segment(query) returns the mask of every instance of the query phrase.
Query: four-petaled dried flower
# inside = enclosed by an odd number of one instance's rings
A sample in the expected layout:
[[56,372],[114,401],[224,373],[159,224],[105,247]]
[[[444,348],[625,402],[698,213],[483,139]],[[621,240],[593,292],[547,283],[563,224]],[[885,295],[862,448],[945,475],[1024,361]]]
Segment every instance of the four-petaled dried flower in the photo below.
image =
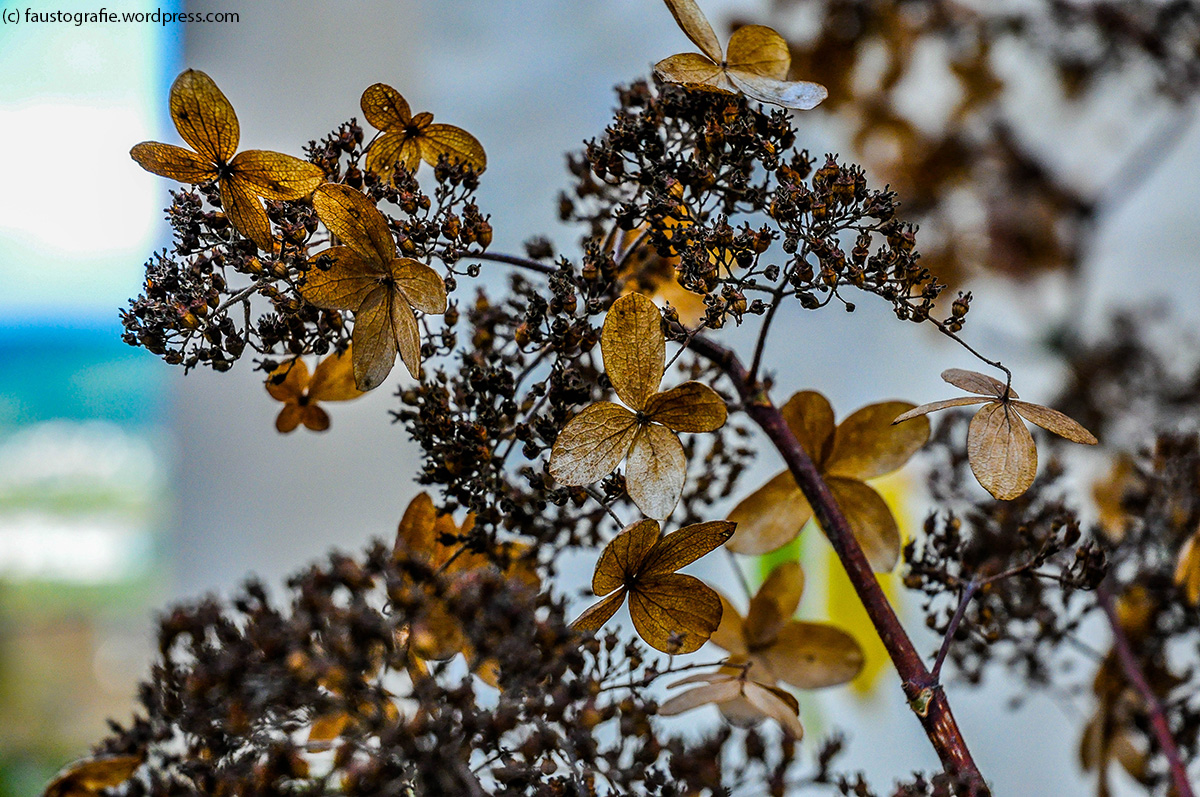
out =
[[116,755],[82,759],[69,765],[52,779],[43,792],[43,797],[96,797],[106,790],[120,785],[128,780],[143,762],[143,757],[132,755]]
[[157,142],[143,142],[131,148],[131,157],[150,172],[183,182],[197,184],[219,180],[221,203],[232,225],[264,251],[273,251],[274,245],[268,217],[259,197],[276,200],[294,200],[312,193],[326,178],[319,167],[295,157],[271,151],[247,150],[236,154],[240,135],[239,124],[233,107],[207,74],[189,69],[180,74],[172,85],[169,102],[171,117],[180,136],[195,151]]
[[804,576],[799,562],[785,562],[775,568],[752,599],[745,619],[722,595],[723,609],[721,623],[710,639],[713,643],[729,652],[737,662],[750,662],[755,679],[765,684],[773,684],[777,679],[800,689],[815,689],[847,683],[858,674],[864,663],[863,651],[853,637],[832,625],[800,621],[791,619],[799,603],[804,585]]
[[659,715],[673,715],[682,713],[707,704],[713,704],[722,707],[735,703],[740,705],[738,713],[753,712],[762,718],[776,720],[795,740],[803,737],[803,728],[799,719],[799,704],[795,697],[781,688],[761,683],[751,678],[748,669],[729,667],[714,673],[701,673],[687,677],[670,685],[674,687],[697,683],[702,685],[678,694],[664,702],[659,708]]
[[333,352],[321,361],[311,374],[305,362],[299,358],[281,365],[273,371],[266,381],[267,392],[275,399],[285,404],[276,418],[276,429],[281,433],[289,433],[302,424],[312,431],[326,431],[331,422],[325,410],[317,404],[322,401],[348,401],[364,394],[354,386],[351,348],[344,352]]
[[[875,571],[890,571],[896,564],[900,550],[900,535],[895,519],[883,498],[864,481],[890,473],[903,465],[928,439],[930,428],[927,419],[893,426],[895,416],[914,405],[903,402],[882,402],[861,408],[835,427],[835,415],[827,399],[819,393],[807,391],[795,394],[781,410],[793,434],[817,466]],[[812,509],[789,471],[783,471],[740,503],[729,516],[739,527],[728,547],[739,554],[761,554],[778,548],[794,539],[812,516]]]
[[731,536],[735,525],[722,520],[691,525],[664,536],[657,521],[645,519],[627,527],[604,548],[595,570],[592,585],[595,594],[604,597],[584,612],[571,626],[577,630],[596,631],[614,615],[628,595],[632,622],[638,634],[654,648],[670,654],[690,653],[702,646],[719,626],[723,610],[719,595],[697,578],[674,572],[717,548]]
[[563,484],[578,486],[593,483],[613,471],[627,455],[625,484],[631,500],[649,517],[664,519],[671,514],[682,492],[686,474],[686,457],[676,432],[711,432],[725,424],[727,412],[723,399],[708,386],[691,380],[663,393],[657,390],[664,373],[666,340],[661,328],[661,312],[650,299],[640,294],[630,294],[615,301],[604,321],[600,344],[606,372],[617,395],[630,409],[605,400],[585,408],[564,427],[553,447],[549,464],[550,475]]
[[435,167],[444,154],[449,162],[461,162],[479,174],[486,168],[486,155],[479,141],[465,131],[455,126],[443,124],[432,124],[433,114],[425,112],[413,116],[407,102],[397,90],[383,83],[377,83],[364,90],[360,103],[366,121],[383,132],[367,149],[365,165],[366,169],[391,182],[395,166],[400,165],[412,174],[423,160]]
[[758,101],[793,109],[806,110],[814,108],[827,97],[828,91],[818,83],[787,80],[791,62],[790,47],[774,29],[757,25],[744,26],[735,31],[729,40],[728,55],[724,54],[712,27],[694,0],[664,0],[683,31],[703,54],[690,53],[676,54],[657,63],[654,70],[667,81],[708,86],[723,90],[740,92]]
[[977,481],[996,499],[1006,500],[1018,497],[1033,483],[1037,468],[1036,444],[1022,418],[1074,442],[1090,445],[1097,444],[1096,438],[1080,424],[1058,411],[1039,405],[1018,400],[1018,394],[1009,386],[981,373],[959,369],[948,369],[940,375],[950,384],[977,395],[944,400],[925,404],[903,413],[893,423],[898,423],[942,409],[982,403],[986,404],[973,417],[969,426],[967,442],[969,462]]
[[[322,223],[343,243],[313,256],[301,294],[311,304],[329,310],[351,310],[355,313],[352,337],[354,381],[359,390],[368,391],[381,384],[393,368],[397,351],[412,376],[420,376],[420,334],[413,308],[429,313],[444,313],[447,307],[447,295],[443,279],[431,268],[411,258],[399,257],[385,217],[363,194],[346,185],[326,184],[314,193],[313,204]],[[333,260],[329,268],[322,268],[321,259]]]

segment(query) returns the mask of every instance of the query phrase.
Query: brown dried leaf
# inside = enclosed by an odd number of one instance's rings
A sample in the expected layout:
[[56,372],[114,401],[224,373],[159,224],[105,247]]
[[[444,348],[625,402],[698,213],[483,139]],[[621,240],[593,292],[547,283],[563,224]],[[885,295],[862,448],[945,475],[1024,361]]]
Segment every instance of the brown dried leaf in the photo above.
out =
[[308,385],[308,396],[311,401],[345,401],[357,398],[364,394],[355,387],[353,373],[353,347],[349,346],[345,352],[332,352],[318,364]]
[[901,544],[899,530],[890,509],[879,493],[861,481],[839,477],[828,477],[826,481],[849,525],[872,567],[877,572],[890,572],[899,559]]
[[627,409],[615,403],[603,401],[589,406],[572,419],[560,433],[552,449],[549,465],[549,470],[554,479],[563,484],[577,486],[591,484],[612,472],[628,452],[639,429],[636,417]]
[[195,151],[215,164],[228,164],[235,154],[240,136],[239,124],[232,105],[208,75],[200,71],[188,69],[181,73],[174,82],[170,91],[169,105],[171,117],[180,136]]
[[718,64],[724,60],[721,46],[709,22],[694,0],[665,0],[666,5],[685,34],[709,59]]
[[725,402],[712,388],[699,382],[689,381],[667,391],[653,394],[645,404],[644,413],[649,420],[662,424],[678,432],[711,432],[723,426],[727,418],[727,408]]
[[366,392],[381,385],[392,369],[398,352],[404,357],[405,364],[415,377],[419,372],[419,333],[413,313],[392,290],[382,286],[374,289],[355,313],[353,333],[353,363],[356,387]]
[[631,408],[639,411],[645,408],[647,399],[656,392],[663,376],[666,342],[661,327],[661,313],[651,300],[643,295],[634,293],[621,297],[615,301],[607,314],[602,328],[601,345],[605,370],[618,396]]
[[648,553],[637,570],[638,575],[642,578],[649,578],[670,573],[688,565],[719,547],[730,538],[734,530],[734,524],[727,521],[710,521],[687,526],[662,537]]
[[864,656],[860,646],[852,636],[838,628],[827,624],[790,621],[781,629],[772,644],[757,653],[762,658],[773,675],[793,686],[803,689],[815,689],[847,683],[858,675],[864,663]]
[[598,595],[605,595],[622,586],[628,578],[640,573],[651,551],[661,538],[661,528],[656,520],[644,519],[628,526],[613,538],[602,552],[596,567],[592,583],[593,592]]
[[893,401],[873,404],[857,410],[838,425],[829,455],[822,470],[829,475],[865,480],[884,475],[901,467],[927,442],[931,426],[926,418],[916,418],[901,424],[892,424],[897,416],[913,408],[912,403]]
[[985,403],[993,400],[982,396],[972,396],[970,397],[961,397],[937,401],[918,406],[899,415],[891,423],[900,424],[943,409]]
[[794,539],[812,516],[811,508],[789,471],[783,471],[737,505],[727,518],[736,525],[736,531],[727,544],[728,548],[738,554],[757,555],[773,551]]
[[395,556],[430,555],[437,545],[437,534],[435,530],[438,514],[429,493],[423,492],[414,497],[406,509],[398,525],[394,551]]
[[695,53],[683,53],[668,57],[655,64],[654,71],[666,81],[682,84],[708,86],[726,91],[733,92],[734,88],[725,76],[725,70],[705,56]]
[[189,150],[177,146],[155,142],[143,142],[134,146],[130,152],[131,157],[143,168],[155,174],[182,182],[195,184],[207,182],[218,179],[219,173],[215,165],[207,159]]
[[402,95],[395,88],[383,83],[377,83],[368,87],[361,96],[360,105],[365,119],[373,126],[382,131],[401,129],[411,121],[412,117],[410,106]]
[[400,133],[385,133],[375,140],[367,151],[364,165],[365,169],[392,183],[394,169],[398,164],[411,174],[415,172],[421,160],[420,148],[417,140]]
[[680,498],[685,483],[687,462],[684,450],[678,436],[665,426],[653,424],[640,427],[628,451],[625,476],[627,493],[633,502],[646,516],[662,520],[669,516]]
[[1000,500],[1009,500],[1019,496],[1033,483],[1037,468],[1037,451],[1032,437],[1020,416],[1007,403],[995,402],[983,406],[971,420],[968,432],[967,447],[970,465],[979,483],[994,497]]
[[751,600],[747,614],[744,629],[746,644],[753,648],[771,644],[796,611],[803,591],[805,581],[803,571],[798,561],[782,562],[775,567]]
[[662,652],[675,655],[694,652],[702,646],[719,626],[722,608],[719,596],[700,580],[688,575],[674,573],[641,580],[629,593],[630,613],[636,632],[649,644]]
[[1045,429],[1074,442],[1087,445],[1094,445],[1098,443],[1097,439],[1084,427],[1063,413],[1043,406],[1022,401],[1011,401],[1011,406],[1025,419]]
[[722,595],[718,594],[722,602],[722,615],[720,624],[710,638],[710,642],[735,656],[745,656],[748,651],[745,635],[744,620],[733,605]]

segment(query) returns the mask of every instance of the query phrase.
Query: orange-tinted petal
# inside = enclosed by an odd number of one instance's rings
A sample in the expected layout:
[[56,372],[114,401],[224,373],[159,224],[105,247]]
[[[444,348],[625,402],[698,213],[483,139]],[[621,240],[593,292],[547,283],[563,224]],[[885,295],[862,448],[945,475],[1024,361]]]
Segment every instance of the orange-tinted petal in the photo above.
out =
[[594,604],[582,613],[571,625],[572,629],[583,632],[594,632],[604,625],[616,612],[622,604],[626,595],[626,591],[622,589],[615,592]]
[[1025,419],[1045,429],[1074,442],[1087,445],[1094,445],[1098,443],[1097,439],[1085,428],[1077,422],[1060,412],[1043,406],[1022,401],[1013,401],[1009,404]]
[[209,76],[202,72],[189,69],[180,74],[172,85],[169,102],[170,112],[177,130],[184,141],[202,156],[215,163],[226,164],[231,160],[236,152],[240,134],[239,124],[233,107]]
[[155,142],[143,142],[131,148],[130,155],[142,168],[155,174],[182,182],[195,184],[207,182],[217,179],[218,172],[215,166],[205,158],[187,149],[172,145]]
[[628,526],[612,539],[602,552],[595,569],[592,584],[593,592],[598,595],[605,595],[620,587],[629,578],[640,572],[647,557],[660,538],[661,530],[656,520],[644,519]]
[[711,432],[723,426],[727,418],[727,408],[723,399],[710,387],[699,382],[689,381],[667,391],[653,394],[646,402],[644,412],[648,419],[666,426],[678,432]]
[[1183,592],[1188,603],[1194,606],[1200,603],[1200,531],[1190,537],[1181,548],[1178,555],[1174,577],[1174,582]]
[[901,543],[900,533],[890,509],[882,497],[871,487],[858,480],[829,476],[826,481],[849,525],[872,567],[877,572],[887,572],[893,569],[899,558]]
[[282,408],[278,414],[275,423],[275,427],[279,433],[286,434],[295,430],[303,420],[304,414],[304,409],[297,404],[289,403]]
[[647,578],[671,573],[695,561],[719,547],[729,539],[733,532],[734,524],[727,521],[710,521],[690,525],[662,537],[644,559],[638,572],[640,577]]
[[721,46],[708,20],[694,0],[665,0],[667,6],[678,24],[688,38],[711,60],[718,63],[724,60]]
[[350,186],[339,184],[324,184],[313,193],[313,205],[322,223],[347,246],[383,271],[395,259],[396,248],[385,218],[372,202],[360,192]]
[[648,644],[665,653],[680,654],[693,652],[703,645],[719,625],[722,607],[719,596],[700,580],[687,575],[674,573],[640,581],[629,593],[630,614],[636,631]]
[[656,392],[663,376],[666,340],[661,328],[662,315],[657,306],[646,296],[634,293],[621,297],[615,301],[607,314],[602,328],[601,343],[605,370],[619,398],[634,410],[642,410],[650,396]]
[[890,401],[870,405],[854,412],[837,427],[831,449],[823,470],[828,474],[866,480],[892,472],[904,464],[928,441],[930,426],[926,418],[920,417],[898,424],[893,424],[894,418],[915,407],[907,402]]
[[552,450],[549,465],[550,473],[559,483],[576,486],[591,484],[612,472],[626,455],[639,429],[636,417],[627,409],[611,402],[598,402],[587,407],[570,421],[559,434]]
[[682,445],[677,435],[665,426],[653,424],[641,427],[634,438],[627,457],[625,475],[627,493],[638,508],[647,516],[661,520],[669,516],[681,496],[686,477],[687,460]]
[[231,170],[260,196],[275,200],[292,200],[307,196],[325,181],[325,175],[318,166],[290,155],[264,150],[247,150],[236,155],[230,164]]
[[[282,402],[298,402],[310,380],[310,373],[307,365],[302,358],[297,358],[282,364],[272,371],[266,381],[266,390],[272,398]],[[283,381],[275,382],[280,376]]]
[[363,394],[354,386],[352,345],[344,353],[332,352],[319,363],[314,371],[309,387],[309,396],[314,401],[347,401],[358,397]]
[[261,202],[247,184],[235,176],[220,181],[220,192],[222,203],[229,220],[237,230],[254,242],[262,250],[270,252],[275,248],[267,213]]
[[432,268],[411,258],[399,258],[391,262],[390,269],[398,288],[411,306],[426,313],[444,313],[447,307],[447,295],[444,282],[440,275]]
[[311,404],[302,408],[303,412],[302,421],[305,427],[313,431],[326,431],[330,425],[330,419],[326,411],[316,404]]
[[774,30],[768,27],[757,25],[746,25],[736,30],[730,38],[727,49],[727,67],[730,71],[749,74],[783,81],[787,79],[791,61],[791,54],[787,42]]
[[1006,402],[993,402],[982,407],[970,422],[967,441],[968,456],[972,470],[980,484],[997,499],[1008,500],[1020,496],[1034,482],[1037,466],[1037,455],[1035,443],[1023,420]]
[[420,149],[416,139],[401,132],[383,134],[368,147],[364,165],[366,169],[391,183],[396,166],[400,165],[411,174],[415,172],[420,162]]
[[71,764],[56,775],[45,788],[42,797],[86,797],[90,795],[98,795],[102,790],[121,785],[129,779],[141,764],[143,760],[141,756],[127,755],[116,755],[84,759]]
[[368,87],[363,93],[360,99],[360,105],[365,119],[373,126],[380,130],[386,131],[390,129],[401,128],[408,124],[411,119],[410,106],[402,95],[394,88],[384,83],[377,83]]
[[781,410],[785,420],[800,444],[818,466],[822,466],[828,455],[835,433],[835,415],[829,402],[822,394],[812,391],[803,391],[795,394],[785,403]]
[[757,555],[773,551],[795,538],[812,516],[812,509],[789,471],[784,471],[773,478],[737,505],[727,518],[736,524],[736,531],[727,544],[728,549],[740,554]]
[[444,124],[429,124],[417,141],[421,158],[432,166],[436,166],[440,157],[444,155],[450,163],[459,162],[469,167],[478,174],[485,170],[487,161],[485,151],[480,143],[475,137],[458,127]]
[[[299,292],[309,303],[325,309],[344,310],[358,310],[371,292],[379,289],[378,282],[382,275],[375,264],[368,261],[348,246],[335,246],[322,252],[310,259],[309,265],[304,284],[299,287]],[[333,261],[328,269],[318,268],[317,261],[324,257]]]

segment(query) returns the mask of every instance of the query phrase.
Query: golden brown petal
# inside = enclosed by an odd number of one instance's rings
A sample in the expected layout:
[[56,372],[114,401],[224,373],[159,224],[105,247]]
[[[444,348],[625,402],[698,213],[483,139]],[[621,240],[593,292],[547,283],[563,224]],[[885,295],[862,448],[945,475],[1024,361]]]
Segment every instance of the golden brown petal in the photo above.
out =
[[420,331],[415,315],[406,300],[406,296],[396,288],[391,288],[388,294],[388,308],[390,323],[390,330],[400,357],[412,377],[420,379],[421,374]]
[[236,152],[240,134],[238,120],[231,104],[207,74],[189,69],[180,74],[172,85],[169,101],[170,113],[181,138],[200,155],[217,164],[227,164]]
[[686,477],[686,458],[681,442],[676,434],[665,426],[653,424],[641,427],[634,438],[627,457],[625,475],[627,494],[646,516],[662,520],[669,516],[681,496]]
[[1045,429],[1074,442],[1087,445],[1094,445],[1098,443],[1097,439],[1084,427],[1063,413],[1043,406],[1022,401],[1013,401],[1009,404],[1025,419]]
[[982,396],[971,396],[938,401],[918,406],[899,415],[891,423],[900,424],[919,417],[944,409],[955,407],[979,404],[993,401],[993,399]]
[[625,589],[620,589],[594,604],[582,613],[571,625],[572,629],[583,632],[594,632],[604,625],[616,612],[624,601],[626,594]]
[[1194,606],[1200,603],[1200,530],[1189,538],[1181,548],[1178,557],[1174,577],[1174,583],[1182,589],[1188,603]]
[[656,392],[663,376],[666,342],[661,327],[661,313],[651,300],[643,295],[634,293],[623,296],[615,301],[607,314],[602,328],[601,343],[605,370],[617,394],[626,405],[635,410],[642,410],[650,396]]
[[103,790],[117,786],[127,781],[142,763],[142,757],[131,755],[118,755],[84,759],[73,763],[57,774],[46,787],[42,797],[85,797],[89,795],[97,795]]
[[726,74],[732,84],[744,94],[758,101],[794,110],[811,110],[827,98],[828,92],[824,86],[816,83],[804,81],[784,81],[727,69]]
[[318,166],[295,157],[277,152],[261,150],[247,150],[236,155],[230,164],[231,169],[237,177],[245,181],[255,193],[264,198],[276,200],[292,200],[307,196],[325,181],[324,173]]
[[[310,259],[304,283],[298,290],[309,303],[321,308],[337,310],[358,310],[371,292],[379,289],[378,281],[381,276],[378,266],[362,257],[348,246],[335,246],[322,252]],[[321,257],[332,259],[332,263],[328,269],[322,269],[317,264]]]
[[838,477],[828,477],[826,481],[862,549],[875,572],[887,572],[893,569],[899,558],[901,543],[899,530],[891,511],[882,497],[874,489],[860,481]]
[[654,68],[655,72],[666,81],[675,83],[711,86],[725,90],[732,90],[732,85],[728,81],[719,65],[706,57],[695,53],[684,53],[671,56],[658,62]]
[[275,248],[267,213],[261,202],[247,184],[235,176],[220,181],[220,193],[223,207],[230,221],[237,230],[254,242],[262,250],[270,252]]
[[837,427],[830,453],[823,469],[828,474],[866,480],[892,472],[904,464],[927,442],[931,426],[926,418],[918,417],[900,424],[893,424],[894,418],[913,408],[912,403],[892,401],[869,405],[851,414]]
[[787,79],[791,61],[790,49],[786,41],[774,30],[768,27],[757,25],[747,25],[735,30],[728,43],[727,66],[728,70],[739,75],[743,73],[783,81]]
[[396,248],[385,218],[370,200],[360,192],[350,186],[339,184],[324,184],[313,193],[313,205],[322,223],[345,244],[382,271],[396,258]]
[[1023,420],[1007,403],[993,402],[982,407],[971,420],[968,432],[967,447],[970,465],[979,483],[994,497],[1000,500],[1009,500],[1020,496],[1033,483],[1037,468],[1037,455],[1035,443]]
[[638,570],[639,577],[646,578],[671,573],[695,561],[719,547],[729,539],[734,529],[734,524],[727,521],[709,521],[684,527],[661,538],[645,558]]
[[376,139],[367,150],[364,166],[369,171],[391,183],[393,179],[395,167],[400,164],[411,174],[415,172],[420,162],[420,149],[416,139],[401,132],[385,133]]
[[440,275],[432,268],[411,258],[399,258],[391,262],[390,269],[398,288],[411,306],[425,313],[445,313],[447,306],[447,295],[444,282]]
[[747,644],[752,647],[770,644],[796,612],[804,587],[804,573],[798,561],[788,561],[776,566],[751,600],[745,623],[745,636]]
[[[962,369],[948,369],[942,372],[941,376],[944,381],[963,390],[981,395],[998,398],[1003,398],[1005,394],[1005,383],[999,381],[990,376],[978,372]],[[1018,397],[1017,393],[1010,388],[1008,392],[1009,397],[1014,399]]]
[[[369,391],[380,385],[392,370],[399,347],[396,335],[394,305],[394,291],[382,286],[374,289],[355,313],[352,337],[353,347],[353,362],[356,388],[363,391]],[[411,318],[411,311],[405,305],[404,309]],[[414,317],[412,327],[416,326]]]
[[155,142],[143,142],[134,146],[130,152],[131,157],[144,169],[158,175],[182,182],[195,184],[207,182],[217,179],[219,170],[205,158],[189,150],[172,145]]
[[719,626],[722,608],[719,596],[699,579],[683,574],[674,573],[640,581],[629,593],[630,615],[636,630],[643,640],[660,651],[671,654],[691,653],[700,648]]
[[284,434],[290,433],[296,429],[304,419],[305,408],[293,403],[289,403],[282,408],[278,414],[275,423],[275,427],[279,433]]
[[354,399],[363,394],[355,387],[353,373],[353,354],[351,345],[344,353],[332,352],[317,365],[309,385],[309,396],[314,401],[344,401]]
[[360,99],[360,105],[365,119],[373,126],[382,131],[404,127],[411,119],[411,112],[409,104],[397,90],[385,83],[377,83],[368,87],[363,93]]
[[432,500],[428,493],[423,492],[414,497],[406,509],[398,525],[394,551],[399,554],[430,556],[436,546],[436,535],[434,530],[438,515]]
[[577,486],[594,483],[613,471],[628,452],[639,429],[635,416],[629,410],[614,403],[602,401],[589,406],[572,419],[560,433],[552,449],[549,465],[549,470],[554,479],[563,484]]
[[486,169],[486,154],[480,142],[473,136],[464,130],[453,125],[441,124],[430,124],[417,140],[421,158],[432,166],[436,166],[441,156],[445,155],[450,163],[459,162],[469,167],[478,174]]
[[708,20],[694,0],[665,0],[667,6],[678,24],[688,38],[713,62],[719,63],[724,60],[721,46]]
[[812,391],[803,391],[795,394],[787,401],[781,409],[784,419],[802,447],[818,467],[822,466],[828,455],[835,433],[835,415],[829,402],[822,394]]
[[[310,376],[308,367],[302,358],[297,358],[279,365],[266,379],[266,389],[270,396],[278,401],[294,403],[300,399],[305,388],[309,386]],[[282,376],[282,380],[278,383],[274,380]]]
[[773,551],[795,538],[812,516],[812,509],[789,471],[784,471],[739,503],[727,518],[736,524],[736,531],[727,544],[728,549],[740,554],[757,555]]
[[735,656],[743,656],[748,653],[745,635],[743,618],[725,596],[718,594],[722,602],[722,613],[721,622],[710,638],[710,642]]
[[724,401],[712,388],[699,382],[688,381],[670,390],[652,395],[646,402],[644,412],[648,419],[664,425],[678,432],[711,432],[723,426],[727,417],[727,408]]
[[793,621],[786,624],[780,631],[772,645],[758,652],[774,675],[784,682],[801,689],[815,689],[847,683],[858,675],[864,663],[862,649],[852,636],[836,627],[825,624]]
[[646,558],[659,540],[661,535],[660,527],[656,520],[644,519],[628,526],[615,536],[604,549],[597,563],[592,584],[593,592],[598,595],[605,595],[620,587],[628,578],[637,574],[642,568]]
[[313,431],[321,432],[328,430],[330,423],[330,418],[324,409],[315,404],[309,404],[308,406],[300,408],[303,410],[302,421],[305,427]]

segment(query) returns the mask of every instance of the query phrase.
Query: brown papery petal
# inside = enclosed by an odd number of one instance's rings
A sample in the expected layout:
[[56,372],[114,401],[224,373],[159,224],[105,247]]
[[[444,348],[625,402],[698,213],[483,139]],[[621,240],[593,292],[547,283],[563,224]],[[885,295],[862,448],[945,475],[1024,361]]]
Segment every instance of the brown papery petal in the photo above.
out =
[[417,555],[427,557],[432,553],[436,544],[434,528],[438,515],[432,500],[428,493],[422,492],[413,498],[406,509],[398,525],[394,549],[397,554]]
[[658,714],[666,716],[677,715],[708,704],[720,704],[735,699],[741,695],[741,685],[736,677],[726,676],[721,680],[717,681],[683,692],[672,697],[659,706]]
[[782,562],[776,566],[751,600],[745,623],[746,642],[753,647],[768,644],[772,641],[795,613],[803,591],[805,579],[799,561]]
[[236,152],[240,134],[239,124],[233,108],[225,96],[206,73],[189,69],[180,74],[173,83],[170,93],[169,104],[171,116],[182,139],[198,153],[214,163],[227,164]]
[[443,279],[434,269],[411,258],[400,258],[391,262],[390,268],[398,288],[411,306],[426,313],[444,313],[447,307],[447,295]]
[[781,680],[800,689],[815,689],[846,683],[858,675],[864,663],[863,651],[853,637],[838,628],[825,624],[792,621],[783,627],[772,645],[757,654],[766,660],[769,669]]
[[316,165],[286,154],[262,150],[246,150],[234,157],[230,167],[237,176],[246,181],[259,196],[275,200],[292,200],[307,196],[325,181],[324,172]]
[[[309,303],[325,309],[348,310],[358,310],[371,292],[379,289],[378,282],[382,275],[377,265],[365,259],[348,246],[335,246],[322,252],[310,259],[304,282],[299,288],[299,292]],[[316,264],[323,257],[333,261],[326,270]]]
[[303,422],[305,409],[296,404],[289,403],[282,408],[276,418],[275,425],[276,431],[284,435],[293,431]]
[[362,306],[356,311],[352,336],[353,346],[353,362],[356,386],[359,390],[368,391],[380,385],[392,370],[398,350],[392,310],[392,289],[381,286],[368,295]]
[[719,547],[729,539],[734,530],[734,524],[727,521],[711,521],[687,526],[661,538],[646,557],[638,571],[639,577],[648,578],[673,572],[695,561]]
[[688,381],[670,390],[652,395],[646,402],[644,413],[649,419],[662,424],[678,432],[711,432],[723,426],[727,418],[727,408],[723,399],[711,388],[699,382]]
[[891,423],[900,424],[919,417],[944,409],[955,407],[979,404],[993,401],[993,399],[983,396],[973,396],[969,397],[961,397],[933,402],[918,406],[899,415]]
[[437,166],[440,157],[444,155],[450,163],[462,163],[477,173],[483,172],[486,168],[487,161],[484,149],[476,138],[464,130],[453,125],[441,124],[430,124],[417,140],[421,158],[432,166]]
[[142,756],[118,755],[85,759],[73,763],[57,774],[44,790],[43,797],[81,797],[81,795],[98,795],[100,791],[117,786],[127,781],[142,763]]
[[824,467],[825,473],[865,480],[889,473],[904,465],[927,441],[931,431],[927,418],[919,417],[897,425],[892,424],[895,418],[905,412],[914,408],[911,403],[895,401],[873,404],[856,411],[838,425],[830,453]]
[[315,401],[347,401],[358,397],[363,394],[354,386],[352,346],[342,353],[334,352],[325,357],[316,367],[309,385],[309,397]]
[[722,608],[719,596],[700,580],[687,575],[675,573],[641,581],[629,594],[630,614],[635,628],[643,640],[660,651],[671,654],[691,653],[700,648],[719,626]]
[[410,106],[402,95],[394,88],[384,83],[377,83],[368,87],[363,93],[360,99],[360,104],[364,117],[372,126],[384,131],[395,128],[403,128],[411,119]]
[[727,518],[736,524],[736,531],[727,544],[728,549],[740,554],[757,555],[773,551],[795,538],[812,516],[812,509],[789,471],[784,471],[739,503]]
[[589,406],[572,419],[559,434],[551,452],[549,471],[555,480],[565,485],[580,486],[593,483],[612,472],[628,452],[639,429],[636,417],[628,409],[611,402],[602,401]]
[[309,404],[308,406],[300,408],[303,410],[302,421],[306,428],[312,431],[322,432],[328,430],[331,422],[327,412],[322,408],[315,404]]
[[1000,500],[1009,500],[1020,496],[1034,482],[1037,466],[1037,453],[1033,438],[1019,415],[1005,403],[995,402],[983,406],[971,420],[968,432],[967,447],[970,465],[979,483],[994,497]]
[[659,76],[669,82],[684,84],[709,85],[720,88],[732,88],[725,77],[723,69],[705,56],[694,53],[684,53],[671,56],[656,63],[654,69]]
[[729,70],[740,74],[744,73],[783,81],[787,79],[791,61],[791,54],[787,42],[774,30],[768,27],[757,25],[747,25],[735,30],[729,41],[726,62]]
[[1009,404],[1023,417],[1034,424],[1074,442],[1087,445],[1094,445],[1099,442],[1088,430],[1065,414],[1043,406],[1022,401],[1013,401]]
[[595,569],[592,585],[594,593],[598,595],[605,595],[621,586],[627,579],[640,571],[646,558],[660,538],[661,532],[659,524],[654,520],[644,519],[628,526],[612,539],[602,552]]
[[901,544],[899,530],[891,511],[882,497],[872,488],[860,481],[838,477],[829,477],[826,481],[854,534],[875,572],[887,572],[893,569],[899,558]]
[[812,391],[802,391],[793,395],[781,408],[782,415],[803,449],[819,467],[828,455],[835,433],[835,415],[829,402],[822,394]]
[[396,247],[388,228],[387,220],[369,199],[350,186],[338,184],[324,184],[313,193],[313,204],[319,218],[329,231],[365,259],[383,270],[395,259]]
[[733,85],[743,93],[758,101],[794,110],[810,110],[820,104],[828,95],[827,89],[820,84],[804,81],[783,81],[730,69],[725,72]]
[[694,0],[665,0],[666,5],[685,34],[701,51],[713,61],[719,63],[724,60],[721,46],[708,20]]
[[144,169],[158,175],[186,183],[202,183],[217,179],[218,171],[210,161],[190,150],[172,145],[155,142],[143,142],[134,146],[130,152],[131,157]]
[[383,134],[368,147],[364,164],[365,168],[392,183],[395,166],[402,165],[410,174],[415,172],[420,162],[420,149],[416,139],[401,132]]
[[633,410],[643,410],[648,398],[656,392],[662,378],[665,360],[665,338],[661,329],[661,313],[656,305],[644,295],[635,293],[621,297],[614,302],[605,319],[602,330],[601,343],[605,370],[618,396]]
[[[297,402],[304,390],[309,384],[310,376],[308,367],[303,359],[297,358],[280,365],[270,373],[266,381],[266,390],[272,398],[282,402]],[[282,381],[277,384],[275,380],[282,376]]]
[[[1005,394],[1005,383],[999,381],[990,376],[978,372],[962,369],[947,369],[941,373],[941,378],[948,383],[966,391],[991,397],[1002,398]],[[1010,388],[1008,394],[1010,398],[1018,398],[1017,393]]]
[[[745,682],[743,689],[743,694],[748,702],[766,717],[773,720],[790,733],[793,738],[798,739],[802,738],[804,732],[798,716],[798,705],[792,696],[780,689],[762,686],[753,682]],[[784,696],[791,697],[790,703]]]
[[725,596],[718,594],[722,602],[722,613],[721,622],[710,638],[710,642],[733,655],[745,656],[748,652],[747,645],[744,633],[744,620],[736,609]]
[[643,426],[635,437],[628,453],[625,472],[627,494],[643,513],[652,518],[664,519],[670,515],[681,496],[686,477],[687,460],[681,443],[677,435],[664,425]]
[[571,625],[572,629],[583,632],[594,632],[604,625],[616,612],[622,604],[626,595],[625,590],[621,589],[604,598],[584,611]]
[[400,357],[412,377],[419,379],[421,374],[420,331],[414,314],[407,301],[407,297],[394,287],[388,292],[390,328]]
[[246,183],[235,176],[227,179],[222,179],[219,184],[222,203],[229,220],[236,229],[252,241],[262,250],[269,252],[274,248],[269,219],[261,202]]

